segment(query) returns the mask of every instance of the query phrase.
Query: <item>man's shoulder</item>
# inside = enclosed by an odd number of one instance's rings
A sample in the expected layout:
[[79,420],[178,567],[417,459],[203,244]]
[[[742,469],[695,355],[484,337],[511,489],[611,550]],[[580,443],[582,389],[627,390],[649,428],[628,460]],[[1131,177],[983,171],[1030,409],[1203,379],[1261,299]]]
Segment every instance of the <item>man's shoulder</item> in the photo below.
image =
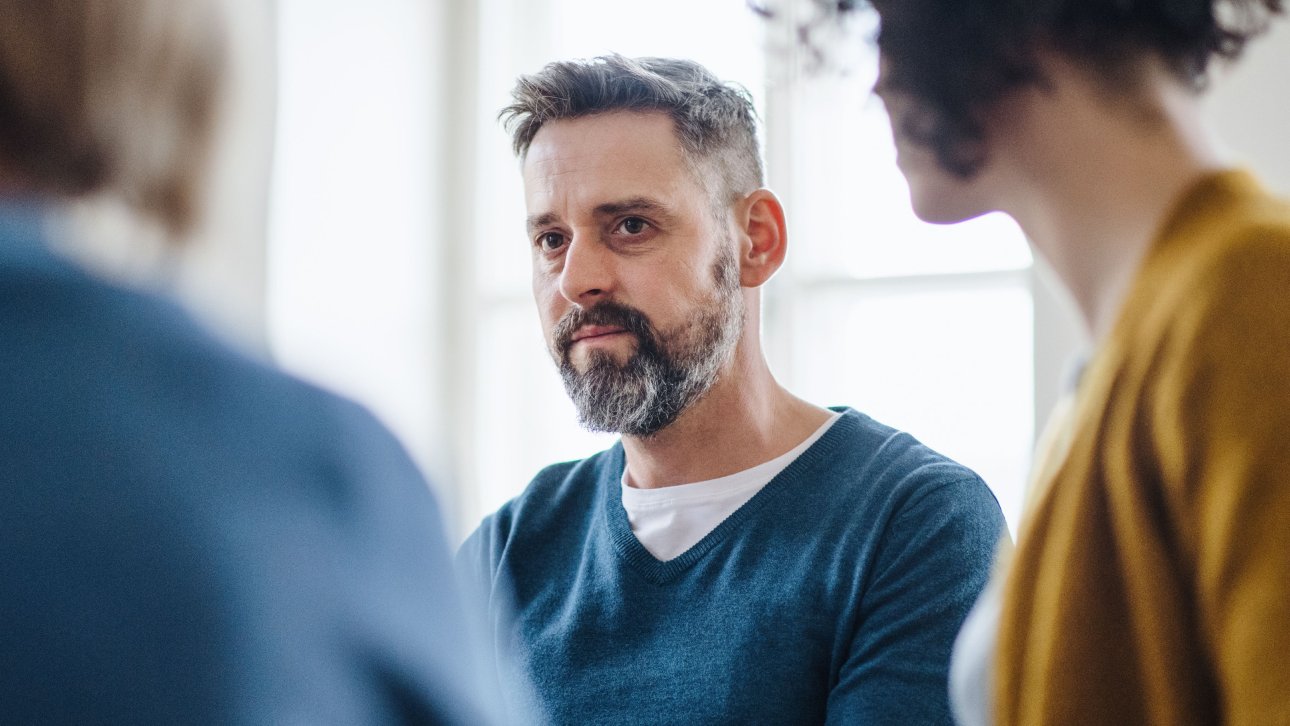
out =
[[872,482],[925,486],[937,486],[950,482],[964,480],[980,480],[979,476],[971,469],[925,444],[912,434],[880,422],[854,409],[846,408],[830,433],[838,433],[831,445],[830,458],[837,462],[838,475],[850,479]]
[[620,443],[610,448],[582,459],[554,463],[541,469],[526,486],[522,492],[504,504],[495,512],[485,517],[479,528],[479,532],[488,532],[490,539],[505,541],[518,530],[531,531],[569,524],[571,518],[590,517],[598,500],[603,494],[603,487],[611,485],[621,477],[624,459]]
[[535,501],[558,502],[570,498],[582,499],[592,495],[593,484],[621,477],[624,459],[620,443],[585,458],[554,463],[543,468],[532,479],[519,496],[512,500],[510,504],[528,504]]
[[813,448],[824,470],[820,475],[826,479],[828,496],[867,511],[885,511],[893,517],[933,501],[941,501],[947,506],[982,511],[992,518],[998,511],[998,505],[991,491],[975,471],[930,447],[911,434],[883,423],[854,409],[845,408],[832,429]]
[[901,552],[931,551],[948,546],[959,565],[974,567],[983,578],[999,538],[1006,534],[1006,524],[994,493],[973,470],[934,450],[911,435],[849,408],[834,426],[838,431],[829,469],[819,474],[820,482],[811,489],[822,494],[816,512],[816,527],[833,541],[852,540],[861,544],[860,551],[881,553],[881,557],[899,557]]
[[617,456],[621,459],[619,444],[581,459],[574,459],[552,463],[540,469],[526,487],[525,494],[534,489],[542,489],[560,485],[574,479],[595,478],[605,474],[605,468],[613,463],[609,460]]

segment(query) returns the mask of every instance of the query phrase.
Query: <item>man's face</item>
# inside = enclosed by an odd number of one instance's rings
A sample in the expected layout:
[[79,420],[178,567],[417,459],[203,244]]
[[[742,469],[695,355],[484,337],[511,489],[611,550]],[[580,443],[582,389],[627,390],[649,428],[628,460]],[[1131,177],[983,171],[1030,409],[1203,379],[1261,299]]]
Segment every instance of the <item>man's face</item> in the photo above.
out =
[[533,289],[546,339],[583,424],[591,429],[645,437],[666,427],[710,389],[726,366],[742,334],[743,308],[738,265],[725,209],[714,210],[710,195],[686,161],[669,117],[662,113],[614,112],[548,123],[539,130],[526,156],[523,171],[533,265]]

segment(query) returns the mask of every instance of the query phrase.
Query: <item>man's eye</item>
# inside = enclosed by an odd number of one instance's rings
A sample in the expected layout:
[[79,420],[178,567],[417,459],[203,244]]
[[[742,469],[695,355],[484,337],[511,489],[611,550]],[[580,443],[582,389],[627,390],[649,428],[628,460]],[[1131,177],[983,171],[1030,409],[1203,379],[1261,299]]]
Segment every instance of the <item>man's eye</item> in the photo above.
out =
[[642,219],[637,217],[629,217],[620,222],[620,229],[624,232],[630,235],[635,235],[643,232],[648,228],[649,223]]
[[558,249],[564,244],[565,240],[564,235],[556,232],[548,232],[539,236],[536,243],[545,251],[553,251]]

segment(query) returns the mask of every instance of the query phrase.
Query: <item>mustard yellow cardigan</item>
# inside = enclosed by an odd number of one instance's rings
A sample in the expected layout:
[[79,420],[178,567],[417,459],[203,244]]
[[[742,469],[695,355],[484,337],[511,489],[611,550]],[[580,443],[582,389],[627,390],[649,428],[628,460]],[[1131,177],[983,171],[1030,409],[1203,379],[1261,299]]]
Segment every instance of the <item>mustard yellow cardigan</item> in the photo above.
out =
[[1290,206],[1267,195],[1247,173],[1231,171],[1205,178],[1182,198],[1143,263],[1116,324],[1085,372],[1072,409],[1067,444],[1043,469],[1007,571],[993,694],[999,724],[1051,725],[1194,724],[1290,724]]

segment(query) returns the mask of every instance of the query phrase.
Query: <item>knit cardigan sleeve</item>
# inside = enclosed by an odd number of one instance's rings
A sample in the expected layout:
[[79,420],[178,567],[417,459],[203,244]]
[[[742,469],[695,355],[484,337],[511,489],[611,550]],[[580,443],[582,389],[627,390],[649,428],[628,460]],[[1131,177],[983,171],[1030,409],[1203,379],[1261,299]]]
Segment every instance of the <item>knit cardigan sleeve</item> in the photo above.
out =
[[1225,724],[1290,724],[1290,671],[1285,660],[1290,651],[1290,460],[1290,231],[1283,227],[1250,229],[1225,255],[1207,267],[1206,276],[1179,314],[1175,341],[1163,354],[1153,426],[1171,508],[1179,523],[1180,547],[1191,561],[1202,638],[1211,656]]

